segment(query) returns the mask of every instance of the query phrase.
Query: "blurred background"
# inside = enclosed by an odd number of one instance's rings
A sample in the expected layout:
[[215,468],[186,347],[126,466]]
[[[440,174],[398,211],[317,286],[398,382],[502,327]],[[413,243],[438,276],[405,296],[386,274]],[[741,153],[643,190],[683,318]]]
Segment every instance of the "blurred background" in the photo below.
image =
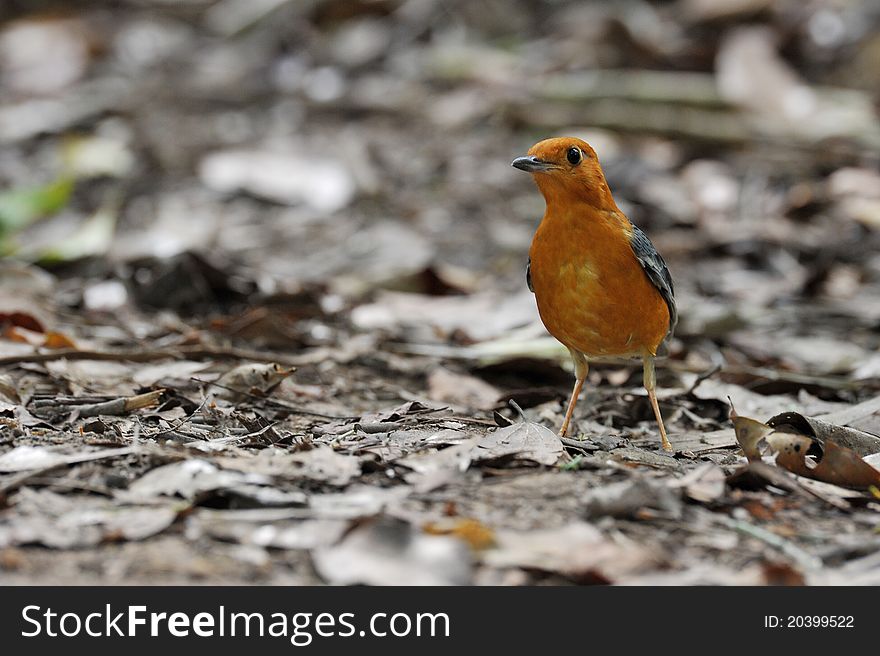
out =
[[[652,237],[676,279],[682,318],[672,355],[688,371],[727,365],[726,375],[765,394],[807,388],[832,397],[860,395],[858,383],[880,376],[880,175],[878,171],[880,77],[880,4],[866,0],[703,0],[598,2],[465,0],[4,0],[0,12],[0,244],[4,257],[4,313],[30,313],[39,328],[55,327],[73,343],[125,344],[201,330],[198,338],[291,352],[346,347],[322,358],[363,364],[367,371],[417,371],[415,389],[425,385],[421,361],[370,360],[376,349],[406,357],[453,358],[480,367],[501,360],[558,358],[560,351],[542,330],[523,280],[527,250],[544,205],[531,180],[508,164],[538,139],[567,134],[584,137],[596,148],[619,206]],[[490,380],[507,387],[559,379],[514,363]],[[7,331],[6,353],[33,346],[35,340]],[[382,384],[364,383],[363,399],[382,394]],[[19,263],[34,263],[55,275],[50,281]]]

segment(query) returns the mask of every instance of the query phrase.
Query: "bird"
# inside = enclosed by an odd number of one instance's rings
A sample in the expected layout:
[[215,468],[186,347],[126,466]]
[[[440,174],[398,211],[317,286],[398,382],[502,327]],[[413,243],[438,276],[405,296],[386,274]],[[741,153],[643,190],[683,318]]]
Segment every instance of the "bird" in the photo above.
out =
[[592,359],[640,357],[643,364],[643,381],[659,428],[663,450],[672,451],[656,396],[655,358],[667,344],[678,321],[672,276],[664,260],[643,231],[633,224],[615,203],[595,151],[587,142],[575,137],[556,137],[537,142],[526,154],[513,160],[512,166],[531,174],[546,202],[546,209],[531,244],[526,272],[527,284],[535,296],[540,317],[548,332],[568,349],[575,367],[575,382],[559,434],[566,435]]

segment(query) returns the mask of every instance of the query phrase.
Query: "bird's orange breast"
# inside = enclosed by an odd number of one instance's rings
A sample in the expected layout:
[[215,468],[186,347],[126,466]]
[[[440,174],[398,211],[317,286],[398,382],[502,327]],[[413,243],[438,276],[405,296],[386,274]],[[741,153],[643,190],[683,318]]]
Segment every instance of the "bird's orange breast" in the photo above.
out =
[[654,355],[669,329],[669,310],[663,298],[648,278],[635,256],[630,243],[632,227],[628,220],[617,212],[596,210],[589,213],[580,207],[555,213],[549,208],[534,237],[530,252],[532,284],[541,318],[548,331],[566,346],[592,357]]

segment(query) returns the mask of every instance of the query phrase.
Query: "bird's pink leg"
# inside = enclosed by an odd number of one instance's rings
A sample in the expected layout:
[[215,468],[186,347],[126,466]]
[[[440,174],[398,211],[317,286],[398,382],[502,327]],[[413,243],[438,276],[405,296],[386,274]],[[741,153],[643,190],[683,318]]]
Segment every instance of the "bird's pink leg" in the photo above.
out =
[[574,410],[588,372],[588,366],[587,361],[584,355],[577,351],[569,349],[570,353],[575,365],[576,380],[574,386],[567,408],[563,423],[559,433],[562,437],[566,436]]
[[643,372],[644,384],[646,389],[657,421],[659,426],[661,437],[661,442],[663,449],[670,452],[674,450],[668,439],[656,396],[655,387],[656,382],[654,356],[648,355],[643,356]]

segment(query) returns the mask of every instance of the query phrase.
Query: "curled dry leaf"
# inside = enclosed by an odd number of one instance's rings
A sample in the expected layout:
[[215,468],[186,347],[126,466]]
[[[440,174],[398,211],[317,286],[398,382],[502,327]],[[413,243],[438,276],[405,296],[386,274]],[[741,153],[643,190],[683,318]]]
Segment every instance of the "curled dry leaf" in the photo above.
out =
[[764,439],[769,451],[776,454],[776,464],[796,474],[809,478],[850,488],[864,488],[880,484],[880,471],[864,460],[862,456],[880,451],[880,440],[875,436],[847,427],[833,425],[823,421],[805,417],[797,413],[784,413],[774,417],[766,424],[750,418],[738,416],[731,405],[730,417],[733,421],[737,438],[747,458],[751,461],[760,460],[762,456],[761,443]]
[[875,453],[880,453],[880,437],[848,426],[836,425],[820,419],[804,416],[795,412],[787,412],[775,416],[768,420],[767,425],[779,431],[786,432],[793,432],[814,438],[822,444],[832,442],[841,447],[854,451],[857,455],[862,457]]
[[[850,488],[866,488],[880,485],[880,470],[876,469],[862,459],[855,451],[828,441],[821,445],[817,439],[791,433],[776,432],[767,437],[768,445],[777,453],[776,464],[802,476]],[[814,452],[818,456],[813,459]]]
[[274,363],[249,363],[235,367],[221,376],[215,383],[219,389],[217,395],[228,400],[237,401],[243,400],[250,395],[263,396],[267,395],[295,371],[295,368],[287,368]]
[[732,403],[729,416],[734,426],[736,437],[746,457],[750,460],[760,460],[762,455],[760,447],[761,440],[773,431],[771,427],[756,420],[738,415]]

